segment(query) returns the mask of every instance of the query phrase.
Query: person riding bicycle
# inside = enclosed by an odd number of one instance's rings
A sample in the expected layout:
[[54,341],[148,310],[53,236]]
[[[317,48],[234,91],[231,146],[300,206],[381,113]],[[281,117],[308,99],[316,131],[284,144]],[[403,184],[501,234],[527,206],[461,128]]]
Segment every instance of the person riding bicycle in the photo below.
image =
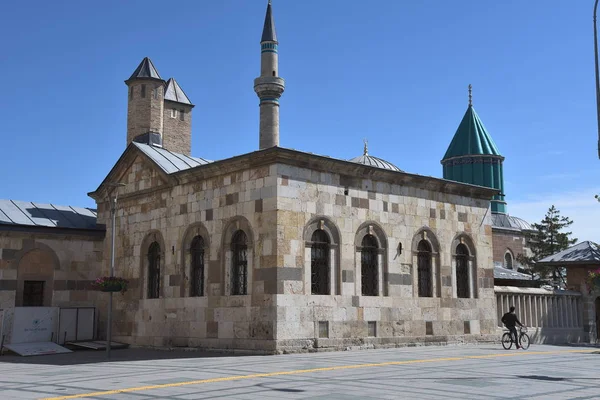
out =
[[516,323],[522,327],[524,326],[518,319],[515,312],[515,307],[511,306],[508,312],[504,314],[501,320],[505,326],[510,332],[513,338],[513,340],[516,345],[516,349],[520,348],[516,327]]

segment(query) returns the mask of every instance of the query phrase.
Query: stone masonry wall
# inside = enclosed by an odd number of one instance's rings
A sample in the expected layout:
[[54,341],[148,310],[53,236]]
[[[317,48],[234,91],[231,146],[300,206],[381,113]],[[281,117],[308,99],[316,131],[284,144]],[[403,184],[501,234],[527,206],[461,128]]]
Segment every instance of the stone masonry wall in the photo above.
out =
[[[164,176],[139,156],[118,181],[126,183],[120,194],[117,217],[116,258],[117,274],[131,280],[129,291],[115,297],[115,338],[132,344],[158,346],[188,346],[226,349],[231,348],[273,351],[274,322],[276,318],[273,283],[268,281],[270,268],[277,266],[276,253],[276,175],[267,167],[260,167],[173,187],[166,182]],[[228,244],[237,228],[244,230],[248,238],[248,295],[229,296],[231,254]],[[199,233],[208,245],[205,251],[205,297],[190,297],[189,247],[191,239]],[[158,299],[147,299],[147,250],[151,241],[158,241],[162,250],[161,275],[161,293]],[[110,217],[106,203],[99,203],[99,223],[107,223],[107,238],[104,251],[106,270],[110,248]]]
[[493,230],[492,236],[493,244],[493,261],[504,267],[505,261],[505,254],[507,250],[510,250],[514,258],[514,263],[517,263],[517,258],[519,254],[523,254],[525,250],[524,246],[525,242],[525,239],[522,233],[518,232],[514,232],[497,230]]
[[98,306],[100,293],[92,290],[90,285],[99,275],[102,256],[102,238],[90,238],[79,235],[29,233],[25,232],[3,231],[0,235],[0,308],[7,308],[21,305],[22,301],[23,280],[45,281],[45,287],[44,306]]
[[[415,188],[396,185],[284,165],[278,165],[278,257],[284,269],[303,268],[301,278],[285,280],[276,305],[284,317],[277,321],[277,349],[293,351],[303,348],[320,347],[342,348],[353,345],[392,346],[410,342],[479,340],[485,337],[495,337],[496,309],[493,285],[492,239],[489,215],[483,221],[489,202]],[[339,266],[332,268],[334,296],[310,295],[310,251],[305,244],[311,237],[305,237],[306,225],[319,220],[329,221],[339,234],[339,254],[331,257],[338,260]],[[380,229],[387,245],[380,260],[380,287],[378,296],[361,296],[360,257],[355,245],[362,239],[358,233],[365,224]],[[425,226],[431,240],[439,243],[434,284],[437,288],[433,298],[417,298],[415,239]],[[455,272],[452,256],[459,233],[470,240],[475,253],[476,279],[474,283],[475,298],[457,298]]]
[[[174,152],[191,156],[191,134],[192,108],[188,105],[170,101],[165,101],[164,107],[163,128],[163,147],[168,150]],[[173,108],[177,110],[175,118],[171,117]],[[183,120],[181,120],[181,112],[183,109]]]

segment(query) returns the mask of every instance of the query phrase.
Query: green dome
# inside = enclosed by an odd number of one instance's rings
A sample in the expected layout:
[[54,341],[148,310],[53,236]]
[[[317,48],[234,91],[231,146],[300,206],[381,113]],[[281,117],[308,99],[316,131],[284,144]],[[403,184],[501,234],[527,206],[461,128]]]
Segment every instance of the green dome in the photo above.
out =
[[501,156],[495,144],[473,107],[470,104],[444,156],[443,160],[455,157],[470,155],[488,155]]

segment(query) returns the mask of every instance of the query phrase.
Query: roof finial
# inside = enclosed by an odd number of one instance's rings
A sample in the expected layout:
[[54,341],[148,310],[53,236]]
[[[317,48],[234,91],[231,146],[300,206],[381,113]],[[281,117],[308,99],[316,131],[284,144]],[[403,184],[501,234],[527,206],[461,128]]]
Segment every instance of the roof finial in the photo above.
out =
[[363,139],[364,145],[364,156],[367,156],[368,154],[368,141],[365,137],[365,139]]
[[472,105],[472,86],[470,83],[468,87],[469,95],[469,107],[473,106]]

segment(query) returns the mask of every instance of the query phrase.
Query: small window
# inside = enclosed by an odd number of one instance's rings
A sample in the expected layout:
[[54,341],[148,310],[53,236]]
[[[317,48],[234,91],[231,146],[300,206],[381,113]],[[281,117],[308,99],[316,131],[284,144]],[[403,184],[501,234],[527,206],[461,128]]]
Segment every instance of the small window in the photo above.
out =
[[130,87],[129,94],[129,100],[132,100],[133,98],[134,91],[134,87],[132,87],[134,86]]
[[513,269],[513,259],[512,255],[508,250],[505,254],[504,259],[505,257],[505,268],[508,269]]
[[180,109],[179,112],[179,117],[181,121],[184,121],[184,117],[185,111],[182,109]]
[[330,291],[330,278],[329,274],[330,264],[330,242],[329,237],[324,230],[317,230],[312,234],[311,243],[311,294],[318,295],[329,295]]
[[421,240],[418,245],[417,250],[418,251],[417,258],[418,287],[418,293],[419,297],[433,297],[432,282],[432,248],[426,240]]
[[275,77],[276,75],[276,71],[272,71],[272,76]]
[[239,230],[234,235],[231,243],[232,257],[231,280],[231,295],[247,295],[247,236],[243,231]]
[[176,118],[177,116],[177,110],[175,109],[171,109],[171,112],[170,117],[172,118]]
[[156,242],[154,242],[150,245],[147,256],[148,262],[148,291],[147,298],[151,299],[155,298],[159,298],[160,294],[160,286],[161,252],[160,245]]
[[147,85],[143,84],[141,86],[141,97],[144,98],[145,98],[146,92],[146,86]]
[[154,99],[158,99],[159,97],[159,88],[157,87],[153,89],[153,97]]
[[23,307],[42,307],[44,302],[43,303],[44,295],[44,281],[24,281],[23,296]]

